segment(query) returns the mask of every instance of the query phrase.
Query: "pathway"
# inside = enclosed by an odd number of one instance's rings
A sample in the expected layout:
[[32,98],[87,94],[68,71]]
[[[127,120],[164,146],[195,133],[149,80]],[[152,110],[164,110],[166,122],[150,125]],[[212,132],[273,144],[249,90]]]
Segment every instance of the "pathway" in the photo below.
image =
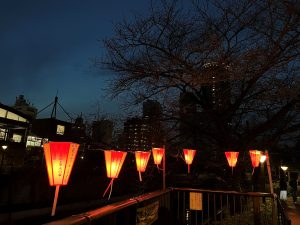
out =
[[288,197],[287,202],[287,209],[288,215],[291,220],[291,225],[300,225],[300,197],[298,197],[298,199],[297,204],[294,204],[292,198],[293,197]]

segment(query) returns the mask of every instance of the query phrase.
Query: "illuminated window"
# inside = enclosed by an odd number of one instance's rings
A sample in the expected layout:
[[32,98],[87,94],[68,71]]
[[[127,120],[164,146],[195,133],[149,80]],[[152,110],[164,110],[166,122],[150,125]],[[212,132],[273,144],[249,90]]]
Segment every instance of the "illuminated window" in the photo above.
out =
[[7,129],[2,129],[1,127],[0,132],[0,140],[6,140],[7,138]]
[[5,118],[7,114],[7,110],[0,108],[0,117]]
[[8,111],[7,116],[8,119],[14,120],[18,121],[27,122],[27,120],[25,118],[21,117],[14,113]]
[[64,135],[65,130],[65,126],[61,125],[57,125],[57,129],[56,134],[60,135]]
[[22,135],[17,134],[13,134],[13,138],[12,138],[14,142],[16,142],[20,143],[22,139]]
[[41,147],[42,145],[42,138],[35,137],[33,136],[28,136],[26,144],[26,148],[27,146],[36,147]]

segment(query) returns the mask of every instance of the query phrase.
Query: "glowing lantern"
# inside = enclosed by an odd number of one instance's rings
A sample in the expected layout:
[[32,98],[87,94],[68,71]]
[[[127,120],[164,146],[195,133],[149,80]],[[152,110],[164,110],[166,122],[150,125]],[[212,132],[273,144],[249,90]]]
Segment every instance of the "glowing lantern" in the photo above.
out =
[[43,145],[48,175],[50,186],[56,186],[55,196],[54,199],[51,216],[54,216],[55,214],[56,207],[59,190],[60,185],[67,185],[73,166],[78,150],[79,144],[68,142],[50,142]]
[[225,152],[225,155],[229,165],[232,169],[232,174],[233,172],[233,167],[237,166],[236,165],[239,153],[240,152]]
[[163,188],[165,191],[166,185],[166,169],[165,160],[166,162],[165,158],[163,158],[165,159],[162,158],[165,157],[165,153],[165,148],[152,148],[153,157],[154,161],[154,164],[156,164],[158,169],[159,170],[160,170],[159,165],[160,165],[162,160],[163,159],[162,171],[163,171]]
[[114,179],[117,178],[119,174],[126,157],[127,153],[127,152],[118,151],[110,150],[105,150],[104,152],[105,156],[106,170],[108,179],[109,178],[111,178],[111,181],[108,186],[103,195],[103,197],[104,197],[109,188],[110,186],[111,188],[111,190],[108,198],[110,198],[111,193]]
[[196,150],[188,149],[183,149],[184,157],[185,161],[188,166],[188,173],[190,173],[190,165],[192,164],[194,157],[196,153]]
[[141,172],[145,172],[150,156],[150,152],[144,151],[137,151],[136,150],[135,155],[137,170],[139,173],[139,180],[142,181]]
[[260,162],[261,156],[261,151],[255,150],[251,150],[249,151],[250,155],[253,168],[254,167],[258,167]]
[[154,164],[158,165],[157,166],[161,164],[162,158],[164,157],[165,149],[163,148],[152,148],[153,157],[154,161]]
[[254,172],[254,168],[259,166],[260,161],[262,152],[257,150],[251,150],[249,151],[250,155],[253,168],[253,170],[252,175]]

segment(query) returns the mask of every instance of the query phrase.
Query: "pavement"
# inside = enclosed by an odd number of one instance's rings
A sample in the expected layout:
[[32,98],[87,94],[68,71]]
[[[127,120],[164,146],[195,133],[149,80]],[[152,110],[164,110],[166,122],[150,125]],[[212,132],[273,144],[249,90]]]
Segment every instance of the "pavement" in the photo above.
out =
[[288,197],[287,200],[287,211],[288,215],[291,220],[291,225],[300,225],[300,197],[298,197],[297,202],[298,203],[294,204],[292,197]]

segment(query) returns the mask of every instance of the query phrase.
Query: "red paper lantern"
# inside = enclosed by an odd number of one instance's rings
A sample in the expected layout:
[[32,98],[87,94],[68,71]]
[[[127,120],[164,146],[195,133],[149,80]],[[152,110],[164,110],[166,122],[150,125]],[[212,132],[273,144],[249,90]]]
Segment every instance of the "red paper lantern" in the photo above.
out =
[[164,157],[165,149],[163,148],[152,148],[153,157],[154,161],[154,164],[159,165],[160,165],[163,157]]
[[190,165],[192,164],[194,157],[196,153],[196,150],[190,149],[183,149],[184,157],[185,161],[188,166],[188,173],[190,173]]
[[117,151],[111,150],[107,150],[103,152],[105,153],[105,159],[106,167],[107,177],[110,178],[114,179],[118,177],[119,174],[126,157],[127,153],[128,152]]
[[55,214],[56,207],[59,190],[60,185],[67,185],[73,166],[78,150],[79,144],[68,142],[50,142],[43,145],[49,181],[50,186],[56,186],[54,201],[51,215],[54,216]]
[[258,167],[260,162],[261,155],[261,151],[255,150],[251,150],[249,151],[250,155],[253,168]]
[[230,152],[225,152],[225,155],[229,165],[232,169],[232,173],[233,171],[233,167],[237,166],[236,165],[239,153],[240,152],[234,152],[228,151]]
[[[103,195],[104,197],[108,190],[110,186],[112,192],[113,181],[116,177],[117,179],[119,174],[126,157],[127,153],[127,152],[118,151],[110,150],[105,150],[104,152],[105,156],[106,170],[108,179],[109,178],[111,178],[111,181],[108,186]],[[110,194],[109,197],[110,199]]]
[[141,172],[145,172],[150,156],[150,152],[146,151],[137,151],[136,150],[135,155],[137,170],[139,173],[139,177],[140,181],[142,181]]

